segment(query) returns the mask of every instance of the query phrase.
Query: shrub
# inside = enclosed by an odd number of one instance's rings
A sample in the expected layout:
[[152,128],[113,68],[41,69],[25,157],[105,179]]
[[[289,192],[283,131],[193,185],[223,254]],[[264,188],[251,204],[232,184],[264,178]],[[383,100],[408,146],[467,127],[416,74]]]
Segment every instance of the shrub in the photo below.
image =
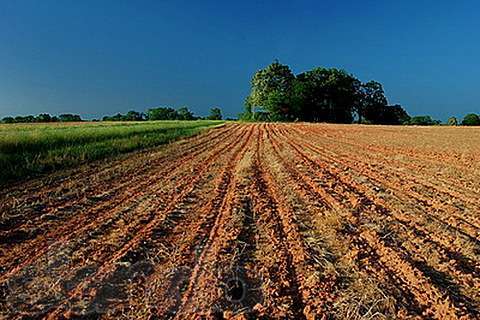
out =
[[3,123],[15,123],[15,119],[12,117],[4,117],[2,120]]
[[447,122],[448,125],[451,126],[456,126],[458,125],[458,121],[456,117],[450,117]]
[[431,116],[413,116],[408,123],[408,124],[413,125],[436,125],[440,124],[440,121],[431,119]]

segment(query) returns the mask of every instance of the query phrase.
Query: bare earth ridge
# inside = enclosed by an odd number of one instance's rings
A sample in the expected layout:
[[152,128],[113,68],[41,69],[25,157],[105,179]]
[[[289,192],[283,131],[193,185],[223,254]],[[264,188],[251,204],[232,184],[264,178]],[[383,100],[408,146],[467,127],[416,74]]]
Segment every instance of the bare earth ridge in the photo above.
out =
[[150,151],[134,153],[114,160],[98,162],[0,189],[0,317],[12,319],[32,318],[179,319],[203,318],[330,319],[379,319],[390,318],[479,319],[480,312],[480,130],[470,128],[402,127],[303,124],[228,124],[191,138]]

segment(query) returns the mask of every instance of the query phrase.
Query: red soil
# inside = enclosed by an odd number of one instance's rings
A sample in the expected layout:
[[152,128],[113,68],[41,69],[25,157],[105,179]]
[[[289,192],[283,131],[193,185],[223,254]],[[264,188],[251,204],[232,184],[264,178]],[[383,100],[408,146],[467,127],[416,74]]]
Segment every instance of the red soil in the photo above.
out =
[[480,317],[480,133],[474,129],[290,124],[229,124],[192,138],[151,151],[134,153],[113,161],[103,161],[11,186],[0,192],[0,317],[21,319],[31,317],[52,319],[85,317],[113,319],[267,318],[282,319],[370,319],[397,318],[474,319]]

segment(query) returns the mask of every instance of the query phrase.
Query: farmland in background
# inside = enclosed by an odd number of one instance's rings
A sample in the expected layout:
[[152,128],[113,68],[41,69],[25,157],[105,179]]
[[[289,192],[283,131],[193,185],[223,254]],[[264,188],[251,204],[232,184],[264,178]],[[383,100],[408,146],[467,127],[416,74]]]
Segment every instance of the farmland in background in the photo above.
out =
[[15,318],[193,319],[202,316],[207,319],[229,318],[302,319],[394,319],[415,318],[438,319],[479,319],[480,312],[480,128],[408,127],[308,124],[245,124],[233,123],[208,130],[196,136],[145,152],[134,153],[93,166],[88,164],[63,174],[52,174],[0,190],[0,316]]
[[69,167],[82,163],[128,152],[135,150],[153,147],[176,140],[181,137],[193,135],[205,128],[221,124],[221,121],[202,121],[164,121],[120,122],[88,122],[66,123],[30,124],[0,124],[0,183],[62,168]]

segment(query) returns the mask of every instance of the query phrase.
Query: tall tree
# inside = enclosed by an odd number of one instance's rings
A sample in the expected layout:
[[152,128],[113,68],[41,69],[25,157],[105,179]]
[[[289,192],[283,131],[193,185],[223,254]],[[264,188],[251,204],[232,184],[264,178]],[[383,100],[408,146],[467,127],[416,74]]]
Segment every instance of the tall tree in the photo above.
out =
[[388,124],[395,125],[406,124],[410,121],[411,117],[401,105],[396,104],[391,106],[386,106],[384,114],[384,120],[383,124]]
[[300,118],[309,121],[320,121],[346,123],[350,123],[353,119],[352,112],[357,100],[357,91],[360,82],[353,76],[342,70],[321,68],[314,68],[316,69],[299,74],[293,88],[293,94],[292,101],[295,106],[294,110],[298,113]]
[[251,81],[251,92],[245,104],[250,108],[250,113],[252,113],[252,108],[258,107],[262,107],[267,111],[280,120],[284,118],[292,117],[289,101],[293,82],[295,77],[289,67],[281,64],[277,61],[275,61],[267,67],[256,72]]
[[357,107],[357,111],[359,119],[359,122],[362,122],[362,118],[366,120],[371,123],[380,123],[384,122],[385,114],[384,114],[388,103],[384,93],[383,86],[378,82],[374,81],[370,81],[361,85],[359,93],[360,97],[359,102]]

